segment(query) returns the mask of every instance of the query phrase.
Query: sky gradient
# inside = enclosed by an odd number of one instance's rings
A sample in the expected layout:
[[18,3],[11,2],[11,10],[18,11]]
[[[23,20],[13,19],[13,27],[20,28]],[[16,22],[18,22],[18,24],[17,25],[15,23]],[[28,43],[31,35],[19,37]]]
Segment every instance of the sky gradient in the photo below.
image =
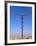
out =
[[16,32],[14,31],[19,32],[16,34],[19,34],[21,30],[21,16],[23,15],[24,16],[23,25],[23,32],[26,33],[32,33],[32,7],[28,7],[16,6],[10,6],[10,32]]

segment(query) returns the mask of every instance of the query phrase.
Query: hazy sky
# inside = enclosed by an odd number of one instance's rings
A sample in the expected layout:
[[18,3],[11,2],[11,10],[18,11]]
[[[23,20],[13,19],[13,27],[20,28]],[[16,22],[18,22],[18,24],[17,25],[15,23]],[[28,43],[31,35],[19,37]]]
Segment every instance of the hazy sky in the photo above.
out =
[[24,15],[23,26],[23,32],[26,33],[31,33],[32,31],[32,7],[24,7],[20,6],[22,7],[18,6],[10,6],[10,31],[13,32],[15,31],[19,33],[21,30],[21,16]]

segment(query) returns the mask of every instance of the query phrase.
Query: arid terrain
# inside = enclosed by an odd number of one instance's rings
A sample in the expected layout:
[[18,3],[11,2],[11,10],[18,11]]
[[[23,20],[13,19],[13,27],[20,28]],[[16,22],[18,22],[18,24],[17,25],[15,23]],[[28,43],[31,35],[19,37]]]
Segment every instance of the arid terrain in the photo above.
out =
[[[10,40],[15,40],[20,39],[18,40],[22,39],[21,37],[22,37],[20,34],[15,34],[11,33],[10,36]],[[32,39],[32,35],[26,34],[23,35],[23,38],[24,39]]]

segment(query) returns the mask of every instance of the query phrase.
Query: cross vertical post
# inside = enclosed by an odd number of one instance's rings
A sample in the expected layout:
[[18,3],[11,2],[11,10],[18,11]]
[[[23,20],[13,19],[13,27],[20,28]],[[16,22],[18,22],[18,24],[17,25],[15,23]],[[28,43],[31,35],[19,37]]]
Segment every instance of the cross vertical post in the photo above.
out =
[[23,15],[21,18],[21,37],[23,40]]

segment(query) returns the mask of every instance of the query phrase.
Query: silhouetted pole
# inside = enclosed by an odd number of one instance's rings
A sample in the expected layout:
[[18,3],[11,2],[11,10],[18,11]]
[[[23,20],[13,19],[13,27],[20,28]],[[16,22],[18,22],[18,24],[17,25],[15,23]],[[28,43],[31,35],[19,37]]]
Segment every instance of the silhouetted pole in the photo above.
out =
[[23,15],[21,18],[21,37],[23,40]]

